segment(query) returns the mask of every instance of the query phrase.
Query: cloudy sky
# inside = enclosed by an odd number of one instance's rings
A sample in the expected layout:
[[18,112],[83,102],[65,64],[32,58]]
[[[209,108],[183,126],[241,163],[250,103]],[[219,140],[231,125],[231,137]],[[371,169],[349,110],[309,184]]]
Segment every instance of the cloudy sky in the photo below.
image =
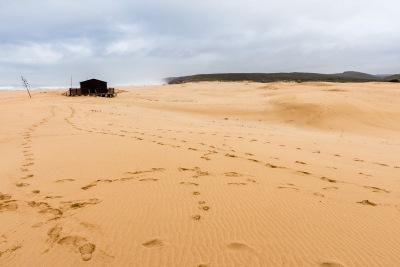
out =
[[87,78],[96,78],[108,81],[110,85],[123,85],[158,84],[166,77],[206,73],[250,72],[305,72],[334,73],[352,70],[375,74],[400,73],[400,1],[396,0],[272,0],[204,0],[200,1],[178,0],[25,0],[0,0],[0,85],[19,84],[21,74],[32,84],[55,85],[69,85],[72,75],[75,86]]

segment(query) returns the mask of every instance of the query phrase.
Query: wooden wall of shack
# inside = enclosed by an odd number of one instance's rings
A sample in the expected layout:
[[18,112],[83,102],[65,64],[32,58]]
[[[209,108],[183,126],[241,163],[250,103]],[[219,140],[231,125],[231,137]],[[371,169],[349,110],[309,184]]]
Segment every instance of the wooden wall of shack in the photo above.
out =
[[106,88],[106,90],[86,90],[83,88],[70,88],[68,92],[67,91],[67,96],[72,96],[91,95],[104,95],[104,94],[116,96],[114,88]]
[[68,96],[73,96],[88,95],[113,97],[116,96],[114,88],[107,88],[107,82],[95,79],[91,79],[81,82],[80,83],[80,88],[70,88],[68,92],[66,92],[67,97]]
[[82,95],[83,93],[82,89],[80,88],[70,88],[69,93],[70,96],[77,95]]
[[95,79],[91,79],[86,81],[80,82],[80,88],[84,91],[82,92],[84,95],[89,94],[97,94],[108,93],[107,86],[107,82]]

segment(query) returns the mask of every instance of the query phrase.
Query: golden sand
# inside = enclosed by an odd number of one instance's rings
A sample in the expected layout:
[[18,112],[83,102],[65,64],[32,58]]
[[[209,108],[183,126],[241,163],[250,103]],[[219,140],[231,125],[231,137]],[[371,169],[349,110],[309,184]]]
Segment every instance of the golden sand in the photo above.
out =
[[0,91],[0,266],[315,266],[400,266],[400,88],[398,84],[380,83],[350,84],[318,83],[276,83],[270,84],[248,83],[200,83],[191,84],[117,88],[121,91],[116,98],[62,96],[59,90],[33,91],[31,100],[25,91]]

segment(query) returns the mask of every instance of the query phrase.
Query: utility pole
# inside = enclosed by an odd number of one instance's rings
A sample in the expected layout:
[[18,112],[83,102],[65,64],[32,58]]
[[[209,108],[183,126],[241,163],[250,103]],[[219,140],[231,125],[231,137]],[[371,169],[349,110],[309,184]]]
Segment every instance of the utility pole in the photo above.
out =
[[30,97],[31,99],[31,96],[29,90],[30,85],[29,84],[26,80],[27,79],[24,79],[21,75],[21,78],[23,85],[27,90]]

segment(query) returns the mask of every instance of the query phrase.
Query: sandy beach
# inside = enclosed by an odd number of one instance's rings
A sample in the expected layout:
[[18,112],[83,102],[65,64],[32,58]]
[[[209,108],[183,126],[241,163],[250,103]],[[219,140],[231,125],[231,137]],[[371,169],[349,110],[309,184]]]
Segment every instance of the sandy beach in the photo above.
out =
[[318,266],[322,267],[355,266],[400,266],[400,85],[395,83],[370,83],[348,84],[322,83],[203,83],[154,86],[120,87],[116,98],[88,97],[66,97],[61,95],[65,90],[33,90],[31,100],[26,91],[0,91],[0,225],[0,266],[281,266]]

